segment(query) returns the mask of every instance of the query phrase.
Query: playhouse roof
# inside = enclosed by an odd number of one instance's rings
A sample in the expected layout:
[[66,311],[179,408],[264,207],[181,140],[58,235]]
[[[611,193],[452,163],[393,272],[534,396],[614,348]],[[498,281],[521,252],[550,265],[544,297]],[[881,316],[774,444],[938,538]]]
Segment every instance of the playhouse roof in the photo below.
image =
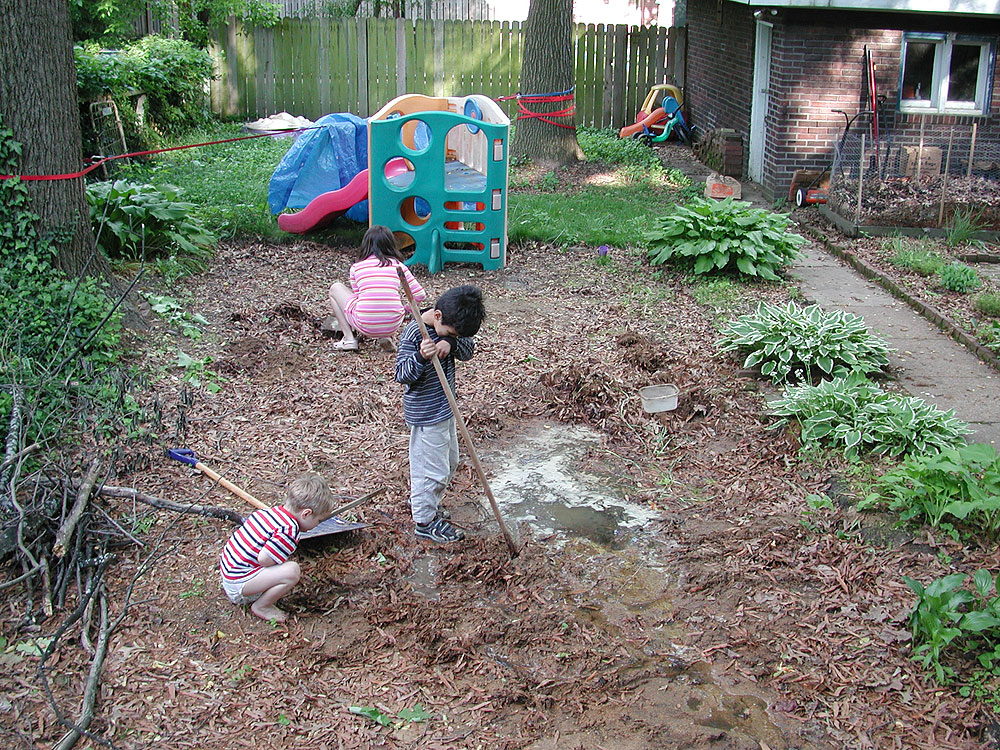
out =
[[730,0],[745,5],[763,5],[776,8],[787,8],[902,12],[947,14],[954,15],[991,15],[1000,14],[1000,0],[952,0],[946,3],[941,0]]

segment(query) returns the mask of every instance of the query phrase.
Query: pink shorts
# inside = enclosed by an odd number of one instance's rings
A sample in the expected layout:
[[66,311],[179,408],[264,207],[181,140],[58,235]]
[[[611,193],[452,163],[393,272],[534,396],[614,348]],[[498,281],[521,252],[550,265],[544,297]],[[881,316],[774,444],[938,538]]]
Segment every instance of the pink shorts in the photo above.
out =
[[363,335],[375,338],[385,338],[393,336],[398,330],[404,318],[404,314],[400,309],[399,313],[390,311],[375,313],[371,313],[363,318],[359,315],[357,308],[359,297],[355,294],[348,299],[344,308],[345,315],[352,329]]

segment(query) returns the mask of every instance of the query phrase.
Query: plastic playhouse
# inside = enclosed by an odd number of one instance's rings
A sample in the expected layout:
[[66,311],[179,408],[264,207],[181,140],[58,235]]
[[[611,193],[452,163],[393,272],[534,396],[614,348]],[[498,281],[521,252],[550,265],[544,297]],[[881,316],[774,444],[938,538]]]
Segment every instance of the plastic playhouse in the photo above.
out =
[[683,95],[678,87],[668,84],[660,84],[651,87],[640,110],[637,112],[634,124],[623,127],[619,133],[619,138],[643,138],[655,143],[662,142],[668,139],[673,132],[680,140],[687,143],[691,137],[682,113]]
[[351,115],[329,115],[317,121],[317,130],[304,133],[275,170],[269,194],[272,212],[294,207],[302,210],[277,217],[281,230],[304,233],[342,214],[360,221],[365,211],[370,223],[385,225],[395,233],[400,246],[415,246],[407,265],[422,263],[434,274],[448,262],[473,262],[488,270],[504,266],[507,241],[507,183],[509,120],[493,99],[480,95],[440,98],[406,94],[391,101],[366,121]]

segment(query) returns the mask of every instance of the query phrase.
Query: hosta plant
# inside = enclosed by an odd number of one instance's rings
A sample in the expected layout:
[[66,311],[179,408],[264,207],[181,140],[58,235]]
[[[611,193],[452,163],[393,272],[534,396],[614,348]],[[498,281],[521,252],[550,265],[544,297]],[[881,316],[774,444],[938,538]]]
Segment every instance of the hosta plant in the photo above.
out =
[[182,190],[175,187],[133,183],[123,180],[116,180],[87,186],[87,196],[98,243],[110,257],[132,259],[180,254],[201,258],[209,258],[217,237],[191,214],[194,204],[180,200]]
[[656,265],[672,262],[697,274],[726,271],[773,280],[778,278],[777,271],[798,255],[798,248],[806,242],[804,238],[787,230],[791,222],[787,216],[752,207],[749,203],[727,199],[720,201],[698,198],[685,205],[679,205],[673,214],[660,218],[644,235],[651,264]]
[[889,393],[858,372],[813,385],[807,384],[786,387],[782,397],[771,402],[771,413],[781,418],[776,427],[795,419],[801,426],[801,443],[806,450],[825,445],[841,450],[851,459],[865,453],[905,456],[912,454],[930,454],[953,448],[964,443],[963,436],[971,432],[966,424],[954,417],[952,411],[943,411],[915,397]]
[[888,501],[890,509],[899,512],[902,520],[921,522],[956,533],[963,531],[984,535],[993,541],[1000,536],[1000,456],[990,444],[971,444],[948,449],[932,455],[924,454],[912,456],[893,470],[882,476],[875,485],[875,492],[864,500],[866,504]]
[[841,311],[824,312],[817,304],[801,308],[792,301],[783,306],[760,302],[754,313],[741,316],[724,326],[719,344],[722,351],[738,351],[746,354],[744,368],[760,366],[761,374],[776,383],[807,380],[822,376],[842,376],[852,372],[870,373],[881,370],[888,364],[889,347],[883,340],[869,333],[861,317]]

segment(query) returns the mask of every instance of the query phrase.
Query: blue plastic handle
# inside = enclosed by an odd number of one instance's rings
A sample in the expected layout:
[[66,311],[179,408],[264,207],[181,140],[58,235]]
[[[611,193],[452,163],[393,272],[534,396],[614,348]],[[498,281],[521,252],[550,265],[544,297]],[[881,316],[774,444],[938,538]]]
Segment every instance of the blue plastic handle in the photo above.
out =
[[187,464],[191,466],[194,466],[199,462],[193,450],[189,449],[167,449],[167,455],[171,458]]

